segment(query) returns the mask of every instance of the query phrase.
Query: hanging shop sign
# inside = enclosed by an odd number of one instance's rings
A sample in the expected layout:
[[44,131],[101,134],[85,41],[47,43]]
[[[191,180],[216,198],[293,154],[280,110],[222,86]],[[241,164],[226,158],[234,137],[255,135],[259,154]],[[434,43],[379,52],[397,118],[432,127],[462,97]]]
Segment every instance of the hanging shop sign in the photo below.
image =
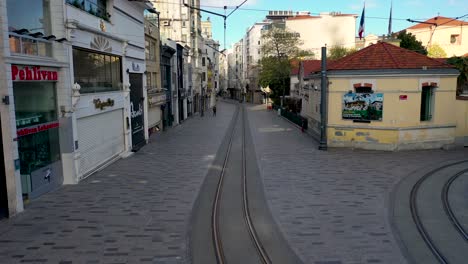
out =
[[12,80],[15,81],[58,81],[58,72],[56,71],[47,70],[43,70],[38,66],[31,66],[33,67],[26,66],[22,67],[22,68],[16,65],[12,65],[11,68]]
[[110,107],[114,106],[115,101],[109,98],[105,101],[101,101],[101,99],[94,99],[93,102],[95,106],[96,110],[97,109],[103,110],[106,107]]
[[60,127],[59,126],[59,122],[58,121],[55,121],[47,123],[41,124],[40,124],[28,127],[25,127],[17,130],[17,136],[20,137],[28,135],[33,134],[51,129]]

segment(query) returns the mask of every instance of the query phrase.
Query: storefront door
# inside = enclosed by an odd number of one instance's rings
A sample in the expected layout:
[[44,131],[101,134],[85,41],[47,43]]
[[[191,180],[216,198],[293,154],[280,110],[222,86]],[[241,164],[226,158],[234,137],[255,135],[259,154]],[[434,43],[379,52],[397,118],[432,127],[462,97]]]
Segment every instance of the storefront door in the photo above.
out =
[[6,176],[4,162],[3,142],[2,141],[3,138],[1,128],[0,131],[0,150],[1,148],[0,155],[0,219],[8,216],[8,204],[7,195],[6,180]]
[[143,102],[144,104],[142,74],[129,73],[130,89],[131,118],[132,134],[132,148],[137,151],[141,146],[145,144],[143,110],[144,112]]

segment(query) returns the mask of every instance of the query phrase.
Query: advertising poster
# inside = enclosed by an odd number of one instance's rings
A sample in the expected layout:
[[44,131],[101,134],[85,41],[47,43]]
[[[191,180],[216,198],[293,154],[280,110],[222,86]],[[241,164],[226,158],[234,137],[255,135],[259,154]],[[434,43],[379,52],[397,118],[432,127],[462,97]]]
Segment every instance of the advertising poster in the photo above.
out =
[[383,94],[379,93],[348,93],[343,96],[343,106],[342,117],[343,119],[358,120],[374,120],[381,121],[383,113]]

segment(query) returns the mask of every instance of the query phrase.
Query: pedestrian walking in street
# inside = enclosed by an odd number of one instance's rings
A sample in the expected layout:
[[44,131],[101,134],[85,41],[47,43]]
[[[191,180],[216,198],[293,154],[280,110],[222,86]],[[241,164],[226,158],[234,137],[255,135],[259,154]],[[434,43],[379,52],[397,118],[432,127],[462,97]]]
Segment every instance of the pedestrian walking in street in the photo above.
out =
[[213,106],[212,111],[213,109],[213,116],[216,116],[216,109],[217,111],[216,106],[217,105]]

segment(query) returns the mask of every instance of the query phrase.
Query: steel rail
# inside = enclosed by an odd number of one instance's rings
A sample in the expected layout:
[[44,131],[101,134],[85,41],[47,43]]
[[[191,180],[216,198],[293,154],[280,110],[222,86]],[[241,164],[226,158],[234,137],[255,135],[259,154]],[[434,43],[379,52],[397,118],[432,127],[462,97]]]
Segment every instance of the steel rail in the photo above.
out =
[[244,117],[245,113],[244,107],[242,110],[242,117],[241,115],[242,121],[243,130],[242,137],[242,174],[243,182],[242,180],[243,190],[243,200],[244,218],[247,225],[250,236],[260,257],[263,264],[267,264],[271,263],[271,261],[262,245],[257,233],[256,234],[255,228],[252,222],[252,219],[249,208],[248,192],[247,187],[247,176],[246,167],[245,140],[246,136],[245,132],[246,128],[245,123],[246,122]]
[[441,195],[442,203],[443,201],[444,210],[450,221],[451,221],[455,228],[462,237],[468,242],[468,234],[458,220],[453,211],[448,200],[448,193],[451,186],[454,181],[460,176],[468,172],[468,169],[465,169],[452,176],[444,185]]
[[221,240],[219,228],[219,204],[225,173],[231,150],[235,129],[235,125],[237,122],[239,111],[238,109],[236,112],[234,127],[232,130],[229,141],[227,152],[224,160],[223,165],[217,187],[212,209],[212,232],[213,240],[217,262],[217,263],[222,264],[226,263]]
[[436,173],[448,167],[468,162],[468,160],[463,160],[465,161],[460,161],[448,164],[433,170],[427,173],[421,177],[411,189],[410,198],[410,208],[412,217],[417,229],[426,245],[427,245],[432,254],[436,257],[439,262],[443,264],[447,264],[449,263],[447,259],[437,247],[424,226],[419,215],[419,213],[416,200],[419,189],[423,182]]

